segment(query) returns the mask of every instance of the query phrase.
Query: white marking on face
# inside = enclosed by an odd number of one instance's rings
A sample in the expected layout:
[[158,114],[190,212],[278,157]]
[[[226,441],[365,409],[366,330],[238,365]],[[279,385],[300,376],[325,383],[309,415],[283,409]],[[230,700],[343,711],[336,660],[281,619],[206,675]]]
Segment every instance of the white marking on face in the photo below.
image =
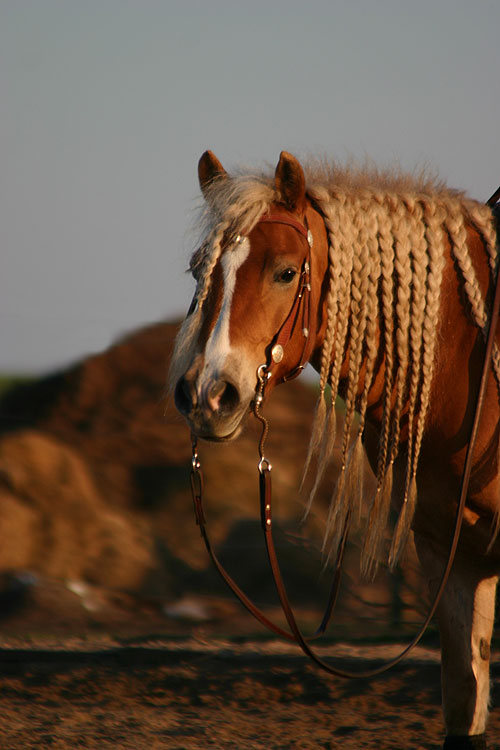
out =
[[224,287],[221,307],[217,321],[208,339],[205,349],[205,359],[204,376],[216,376],[222,369],[227,358],[231,351],[229,332],[231,308],[237,273],[239,269],[244,263],[250,252],[250,243],[247,237],[243,237],[235,248],[225,252],[221,257]]

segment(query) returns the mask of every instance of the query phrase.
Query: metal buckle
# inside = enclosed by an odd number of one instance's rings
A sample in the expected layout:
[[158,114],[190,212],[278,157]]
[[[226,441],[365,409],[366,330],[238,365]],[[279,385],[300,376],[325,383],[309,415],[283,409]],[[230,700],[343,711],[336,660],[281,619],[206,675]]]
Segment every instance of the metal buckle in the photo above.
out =
[[271,377],[273,373],[268,369],[267,364],[261,364],[257,369],[257,376],[259,383],[262,387],[266,384]]
[[191,460],[192,470],[195,473],[199,471],[201,467],[201,463],[200,463],[197,451],[197,438],[192,433],[192,456]]
[[262,474],[266,471],[270,472],[272,469],[272,465],[271,463],[266,457],[262,456],[259,462],[258,467],[259,472]]

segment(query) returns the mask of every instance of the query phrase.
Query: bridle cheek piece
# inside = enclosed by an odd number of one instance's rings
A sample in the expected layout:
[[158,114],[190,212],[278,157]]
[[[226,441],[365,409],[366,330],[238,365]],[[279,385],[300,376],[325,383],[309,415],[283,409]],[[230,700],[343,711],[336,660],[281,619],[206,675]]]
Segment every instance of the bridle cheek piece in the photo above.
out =
[[311,356],[313,343],[310,336],[311,294],[311,251],[313,244],[313,236],[311,231],[307,226],[307,219],[305,226],[294,218],[277,214],[269,214],[262,216],[258,223],[276,223],[290,226],[300,233],[307,243],[307,254],[302,266],[297,292],[290,310],[284,322],[271,343],[270,356],[267,363],[258,368],[265,367],[269,373],[272,373],[272,364],[279,364],[283,360],[285,349],[298,326],[301,312],[302,316],[301,327],[304,343],[299,363],[289,372],[281,377],[283,383],[296,377],[301,373]]

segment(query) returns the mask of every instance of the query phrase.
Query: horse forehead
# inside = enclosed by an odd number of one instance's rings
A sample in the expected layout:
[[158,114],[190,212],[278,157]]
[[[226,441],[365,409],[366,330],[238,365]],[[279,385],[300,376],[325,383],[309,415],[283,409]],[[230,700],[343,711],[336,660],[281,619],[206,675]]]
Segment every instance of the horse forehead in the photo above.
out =
[[249,235],[252,242],[252,253],[255,258],[262,252],[270,260],[286,255],[297,257],[305,255],[307,248],[307,244],[298,230],[302,223],[297,218],[286,213],[275,211],[269,220],[264,219],[255,225]]
[[[302,255],[304,250],[301,238],[294,229],[279,222],[258,223],[247,233],[238,236],[221,254],[218,261],[220,265],[225,294],[234,292],[238,271],[245,265],[245,272],[242,276],[246,277],[250,273],[253,265],[259,274],[263,266],[270,261],[284,255]],[[288,217],[283,213],[284,218]]]
[[239,237],[234,245],[224,251],[219,258],[219,274],[220,285],[217,292],[220,302],[214,331],[211,336],[219,334],[223,330],[228,334],[229,319],[231,314],[232,304],[236,286],[238,273],[246,262],[250,254],[251,248],[250,239],[246,236]]
[[251,247],[249,238],[246,236],[242,236],[237,239],[235,246],[228,249],[221,255],[220,261],[223,273],[224,285],[227,291],[228,286],[234,289],[234,284],[237,272],[245,262],[249,256]]

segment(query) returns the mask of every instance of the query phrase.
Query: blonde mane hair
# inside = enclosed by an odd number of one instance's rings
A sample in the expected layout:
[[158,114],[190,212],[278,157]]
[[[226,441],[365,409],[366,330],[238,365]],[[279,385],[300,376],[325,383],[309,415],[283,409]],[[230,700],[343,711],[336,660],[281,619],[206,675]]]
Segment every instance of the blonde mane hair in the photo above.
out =
[[[490,209],[422,174],[413,177],[398,172],[381,172],[373,167],[355,168],[317,161],[305,166],[307,196],[321,213],[327,230],[329,259],[326,332],[321,355],[320,390],[305,473],[313,456],[317,454],[316,478],[307,504],[309,509],[331,457],[336,436],[335,402],[339,391],[341,367],[348,351],[348,375],[345,387],[345,415],[342,430],[341,471],[331,502],[324,544],[327,556],[336,550],[344,527],[361,506],[363,469],[362,435],[365,425],[369,391],[378,368],[384,362],[383,410],[375,488],[363,541],[362,567],[367,574],[376,570],[388,519],[393,479],[393,465],[400,448],[400,421],[404,409],[407,419],[406,476],[402,506],[389,553],[389,564],[395,565],[407,541],[416,503],[416,474],[428,410],[436,354],[442,275],[449,247],[459,269],[473,321],[486,334],[488,312],[467,246],[467,224],[477,231],[486,247],[492,276],[496,274],[497,262],[496,234]],[[180,329],[173,360],[171,383],[182,373],[198,332],[203,304],[209,291],[213,270],[221,253],[230,250],[237,235],[249,233],[258,220],[281,197],[276,191],[273,173],[247,173],[215,180],[206,192],[207,199],[198,225],[202,236],[201,246],[190,262],[197,282],[196,307]],[[493,359],[496,379],[500,385],[500,352],[496,346]]]

